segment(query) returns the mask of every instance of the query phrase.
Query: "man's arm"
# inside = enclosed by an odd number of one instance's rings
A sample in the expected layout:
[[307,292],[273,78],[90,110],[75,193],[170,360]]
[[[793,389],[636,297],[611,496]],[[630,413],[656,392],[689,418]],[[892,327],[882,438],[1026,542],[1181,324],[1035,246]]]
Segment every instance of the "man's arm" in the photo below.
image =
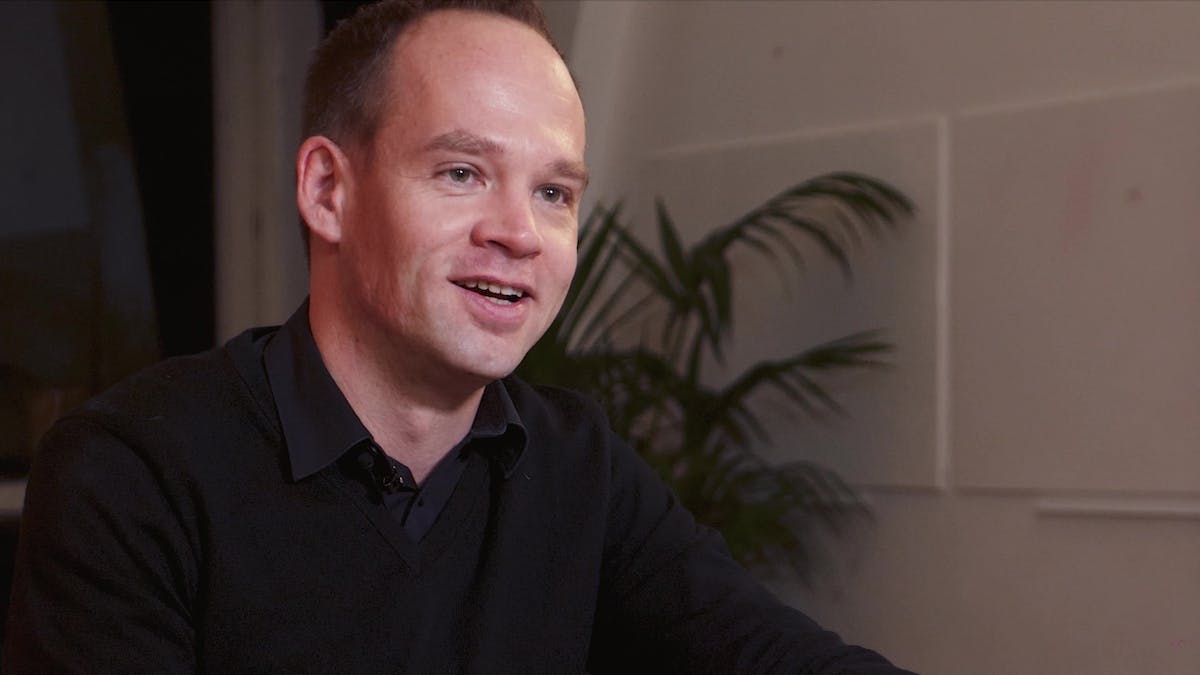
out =
[[611,502],[597,627],[590,658],[593,672],[782,673],[811,673],[815,675],[897,675],[908,672],[893,666],[876,653],[846,644],[798,611],[778,601],[730,557],[718,533],[699,524],[680,506],[651,468],[625,444],[615,440],[613,454],[613,498]]
[[5,673],[195,672],[194,633],[189,616],[198,578],[194,549],[184,524],[189,520],[186,508],[173,499],[185,486],[163,487],[164,478],[138,452],[92,421],[72,417],[59,422],[44,439],[29,480],[21,527],[4,653]]

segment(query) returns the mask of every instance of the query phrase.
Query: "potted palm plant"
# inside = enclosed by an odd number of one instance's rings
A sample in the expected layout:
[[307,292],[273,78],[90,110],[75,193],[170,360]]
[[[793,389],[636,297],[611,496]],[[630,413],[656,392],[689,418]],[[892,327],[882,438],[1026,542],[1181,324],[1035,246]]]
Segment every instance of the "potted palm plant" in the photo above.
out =
[[852,277],[851,252],[862,239],[898,225],[915,212],[911,201],[888,183],[860,174],[839,171],[796,184],[686,248],[663,202],[657,204],[658,253],[642,243],[621,220],[619,209],[595,208],[581,229],[578,270],[559,316],[524,361],[519,374],[530,380],[563,385],[592,393],[606,407],[613,427],[657,470],[683,504],[702,521],[720,530],[733,555],[747,567],[791,570],[806,580],[811,570],[813,528],[838,528],[852,517],[868,513],[861,499],[835,472],[806,461],[770,464],[754,452],[755,445],[770,440],[750,399],[764,390],[775,390],[791,406],[812,416],[840,412],[840,406],[818,379],[839,370],[882,366],[889,347],[874,330],[856,333],[776,359],[760,361],[714,384],[709,368],[720,368],[734,321],[732,302],[735,275],[729,253],[745,247],[773,262],[781,272],[800,265],[814,251],[833,259],[847,279]]

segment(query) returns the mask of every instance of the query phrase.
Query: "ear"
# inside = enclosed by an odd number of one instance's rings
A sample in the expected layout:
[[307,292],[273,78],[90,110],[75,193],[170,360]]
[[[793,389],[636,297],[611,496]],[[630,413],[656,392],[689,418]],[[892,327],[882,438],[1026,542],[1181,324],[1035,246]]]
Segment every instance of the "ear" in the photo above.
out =
[[313,236],[330,243],[337,243],[341,240],[344,209],[350,176],[349,160],[336,143],[323,136],[314,136],[306,139],[300,146],[297,157],[297,205],[300,214]]

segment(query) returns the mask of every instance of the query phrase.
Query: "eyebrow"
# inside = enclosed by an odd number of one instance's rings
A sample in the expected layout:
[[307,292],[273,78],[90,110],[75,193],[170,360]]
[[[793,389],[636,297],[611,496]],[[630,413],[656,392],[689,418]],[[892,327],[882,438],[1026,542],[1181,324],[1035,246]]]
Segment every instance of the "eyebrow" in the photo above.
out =
[[426,151],[435,151],[439,150],[464,153],[474,155],[503,154],[504,150],[500,144],[492,140],[461,130],[454,130],[440,135],[431,140],[426,147]]
[[[425,146],[426,151],[443,151],[454,152],[477,156],[504,154],[504,147],[495,141],[464,130],[455,130],[438,135]],[[576,180],[586,187],[589,181],[589,172],[583,163],[562,159],[550,163],[549,168],[555,173]]]
[[564,160],[559,160],[551,163],[551,169],[557,174],[566,176],[579,182],[582,188],[586,188],[589,182],[589,173],[586,167],[582,163]]

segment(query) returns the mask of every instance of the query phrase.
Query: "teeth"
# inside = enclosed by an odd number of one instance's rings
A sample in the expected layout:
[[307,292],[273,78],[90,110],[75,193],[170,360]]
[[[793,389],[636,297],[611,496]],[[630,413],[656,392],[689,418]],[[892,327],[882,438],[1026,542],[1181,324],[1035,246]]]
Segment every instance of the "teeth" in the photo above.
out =
[[524,296],[524,292],[510,286],[506,286],[485,281],[471,280],[470,281],[460,282],[459,285],[465,288],[478,290],[497,295],[507,296],[502,298],[488,297],[499,304],[508,304]]

